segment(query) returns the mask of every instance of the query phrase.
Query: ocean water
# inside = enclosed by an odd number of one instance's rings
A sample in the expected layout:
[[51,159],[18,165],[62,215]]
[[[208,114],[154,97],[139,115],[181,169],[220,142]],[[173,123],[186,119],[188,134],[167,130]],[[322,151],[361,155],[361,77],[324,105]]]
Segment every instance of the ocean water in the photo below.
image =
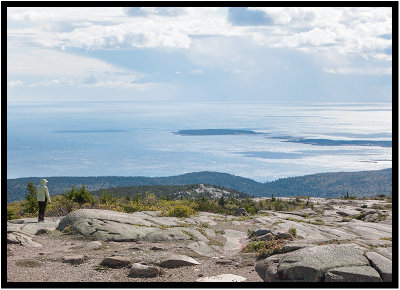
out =
[[[250,178],[262,182],[293,176],[325,172],[372,170],[392,167],[392,149],[389,142],[384,146],[369,141],[392,141],[392,103],[366,104],[266,104],[220,103],[157,102],[69,102],[65,103],[7,103],[7,178],[35,176],[41,177],[56,176],[169,176],[204,170],[223,172]],[[258,134],[243,134],[221,135],[193,135],[177,134],[180,130],[198,130],[202,129],[226,129],[251,131]],[[340,146],[326,146],[325,139],[340,141],[364,140],[369,146],[352,145],[350,141]],[[303,139],[313,139],[312,144],[302,143]]]

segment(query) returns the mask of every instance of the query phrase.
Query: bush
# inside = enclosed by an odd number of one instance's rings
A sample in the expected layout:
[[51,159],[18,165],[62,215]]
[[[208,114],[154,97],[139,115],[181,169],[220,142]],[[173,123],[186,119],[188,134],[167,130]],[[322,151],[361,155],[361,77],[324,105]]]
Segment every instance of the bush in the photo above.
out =
[[85,203],[92,203],[94,202],[94,198],[92,194],[88,191],[86,189],[84,185],[83,184],[79,190],[73,186],[72,185],[71,190],[66,190],[68,191],[64,194],[62,195],[64,196],[68,199],[73,201],[76,202],[81,205]]
[[257,255],[259,259],[264,258],[266,258],[272,255],[280,253],[280,252],[283,247],[285,243],[285,241],[281,239],[275,239],[277,240],[265,241],[253,241],[246,245],[247,246],[242,249],[243,252],[257,252]]
[[297,233],[297,232],[296,228],[291,228],[287,231],[294,237],[296,237]]
[[191,208],[185,205],[177,205],[171,209],[168,213],[167,216],[174,217],[184,218],[189,217],[194,213],[194,210]]
[[49,216],[62,216],[66,215],[72,211],[77,209],[79,208],[79,204],[73,201],[66,198],[65,196],[61,195],[57,195],[52,197],[52,202],[47,206],[46,211],[46,215]]
[[7,221],[9,220],[16,219],[18,218],[17,214],[14,209],[8,208],[7,209]]

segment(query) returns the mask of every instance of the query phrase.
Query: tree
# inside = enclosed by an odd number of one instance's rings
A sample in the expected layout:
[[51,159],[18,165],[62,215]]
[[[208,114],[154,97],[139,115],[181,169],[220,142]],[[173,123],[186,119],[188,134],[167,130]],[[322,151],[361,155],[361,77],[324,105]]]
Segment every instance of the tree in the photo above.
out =
[[25,201],[23,206],[24,210],[24,212],[29,213],[34,213],[38,212],[38,208],[37,195],[36,189],[32,182],[31,182],[27,185],[27,189],[29,193],[25,195]]
[[219,200],[218,202],[219,206],[221,206],[223,209],[225,207],[226,201],[223,195],[222,195]]
[[103,190],[102,196],[100,198],[100,202],[104,204],[115,204],[117,202],[117,198],[114,197],[112,193],[108,194],[106,190]]
[[71,190],[67,190],[67,191],[63,196],[70,200],[71,200],[80,204],[80,205],[90,202],[90,203],[94,202],[94,198],[92,194],[88,191],[86,190],[85,185],[82,185],[80,189],[79,190],[73,186],[72,185]]

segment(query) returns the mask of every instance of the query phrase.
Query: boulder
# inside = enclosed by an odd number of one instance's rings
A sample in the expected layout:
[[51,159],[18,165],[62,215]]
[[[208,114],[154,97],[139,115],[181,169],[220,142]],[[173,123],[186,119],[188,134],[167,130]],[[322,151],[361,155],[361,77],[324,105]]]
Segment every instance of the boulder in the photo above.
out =
[[70,255],[68,256],[64,256],[62,259],[63,262],[65,263],[76,264],[80,264],[84,262],[86,257],[88,256],[82,255]]
[[343,209],[345,210],[336,211],[337,214],[343,217],[349,217],[360,214],[360,212],[354,209]]
[[247,278],[238,275],[228,274],[222,274],[220,275],[208,277],[205,277],[197,279],[196,282],[242,282],[247,280]]
[[74,231],[81,235],[93,237],[102,241],[135,241],[144,239],[149,234],[157,230],[156,225],[144,219],[144,215],[136,215],[117,212],[108,210],[88,209],[80,209],[70,213],[60,221],[57,229],[63,231],[68,225]]
[[236,216],[247,216],[249,215],[245,208],[240,208],[236,210],[235,213]]
[[326,272],[332,269],[345,267],[358,266],[369,266],[369,261],[363,256],[364,249],[354,244],[329,244],[331,245],[313,246],[304,248],[294,251],[270,257],[256,265],[256,271],[264,281],[294,281],[317,282],[323,281]]
[[129,258],[120,256],[114,256],[110,257],[107,257],[102,260],[101,265],[113,268],[125,267],[131,264],[131,260]]
[[160,274],[160,268],[156,266],[149,266],[138,263],[134,263],[131,268],[128,276],[131,277],[154,277]]
[[7,243],[10,244],[19,244],[23,246],[40,247],[43,245],[32,240],[32,237],[26,234],[24,234],[20,232],[13,232],[11,233],[7,233]]
[[94,241],[90,242],[84,245],[84,248],[90,250],[96,250],[100,248],[101,248],[102,244],[100,241]]
[[273,232],[269,229],[261,228],[263,229],[258,229],[253,231],[252,234],[254,236],[259,237],[257,236],[262,236],[269,233],[273,234]]
[[371,214],[367,215],[364,219],[365,222],[375,222],[379,220],[379,215],[376,213]]
[[391,282],[392,280],[392,261],[389,259],[377,253],[373,252],[367,252],[366,255],[367,258],[370,262],[371,266],[377,270],[381,276],[384,282]]
[[182,255],[172,255],[161,261],[160,266],[166,268],[174,268],[178,267],[187,266],[199,265],[200,263],[194,259],[188,256]]
[[271,282],[280,281],[279,277],[278,268],[280,259],[285,255],[281,254],[278,254],[269,257],[256,263],[255,268],[256,271],[261,278],[266,282]]
[[280,232],[276,234],[275,237],[277,239],[293,239],[293,237],[290,233]]
[[332,269],[325,273],[325,282],[383,282],[378,272],[374,269],[369,266],[351,266],[349,267],[344,267]]
[[274,235],[270,233],[267,233],[267,234],[260,236],[257,237],[256,240],[263,241],[267,241],[272,240],[274,239]]
[[298,280],[310,282],[317,282],[322,280],[326,271],[333,268],[352,266],[362,266],[369,265],[368,260],[363,255],[363,249],[358,246],[353,244],[347,245],[332,245],[328,245],[305,248],[292,252],[287,253],[279,262],[278,270],[284,280]]

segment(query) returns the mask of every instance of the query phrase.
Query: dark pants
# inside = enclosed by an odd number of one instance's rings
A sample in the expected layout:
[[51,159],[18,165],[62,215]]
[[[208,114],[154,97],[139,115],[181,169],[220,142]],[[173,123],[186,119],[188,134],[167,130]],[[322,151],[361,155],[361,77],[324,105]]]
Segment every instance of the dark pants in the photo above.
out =
[[38,221],[41,222],[39,221],[44,221],[44,217],[45,211],[47,204],[47,197],[46,200],[44,202],[40,201],[38,202],[39,208]]

